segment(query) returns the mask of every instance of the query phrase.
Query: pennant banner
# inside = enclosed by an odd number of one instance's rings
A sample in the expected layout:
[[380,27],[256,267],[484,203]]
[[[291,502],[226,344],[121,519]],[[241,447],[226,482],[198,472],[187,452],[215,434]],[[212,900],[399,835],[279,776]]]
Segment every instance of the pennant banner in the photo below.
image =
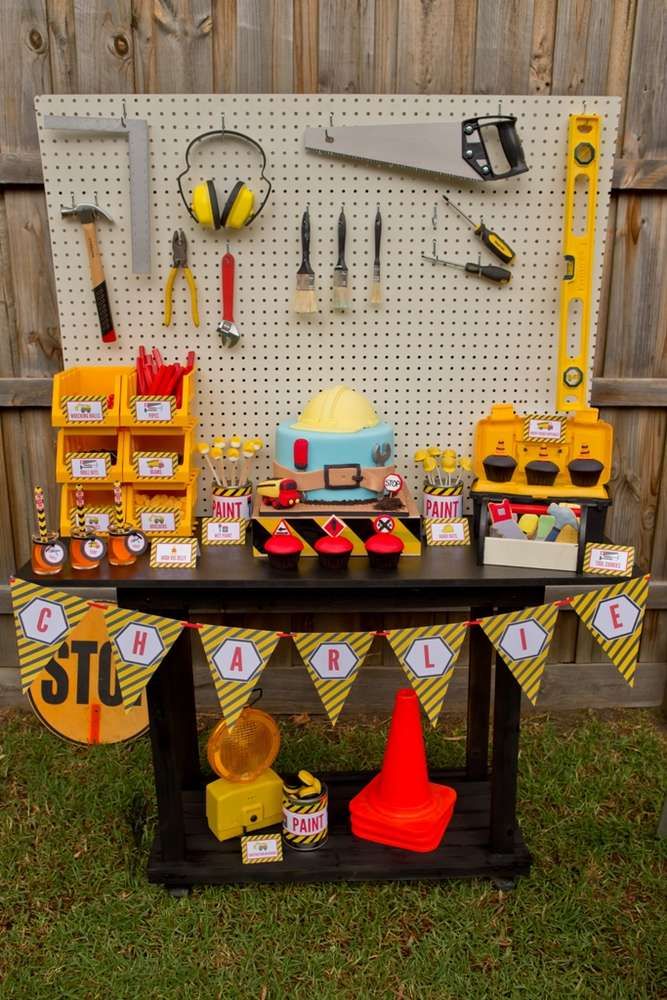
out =
[[272,631],[202,625],[199,631],[223,714],[230,730],[234,727],[251,691],[256,685],[278,642],[279,634]]
[[388,632],[388,639],[392,648],[417,695],[432,726],[436,725],[461,648],[467,633],[467,624],[457,623],[453,625],[402,629]]
[[374,633],[334,632],[330,633],[299,633],[292,636],[332,724],[335,725],[352,686],[363,663],[374,637]]
[[112,606],[103,611],[109,638],[112,644],[116,669],[124,706],[127,709],[137,702],[137,697],[144,688],[184,627],[183,622]]
[[554,604],[546,604],[540,606],[481,619],[481,626],[533,705],[536,703],[558,613],[558,606]]
[[72,629],[78,624],[91,609],[87,601],[61,591],[44,588],[15,578],[10,584],[10,588],[16,629],[22,693],[27,691]]
[[629,581],[572,597],[571,605],[629,685],[633,688],[645,609],[648,595],[648,577],[642,576]]

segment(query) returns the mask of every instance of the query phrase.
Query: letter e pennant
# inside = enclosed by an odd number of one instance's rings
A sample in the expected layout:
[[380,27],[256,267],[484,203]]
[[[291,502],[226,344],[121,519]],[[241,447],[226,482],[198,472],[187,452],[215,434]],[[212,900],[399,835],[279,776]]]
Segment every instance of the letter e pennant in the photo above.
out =
[[199,631],[223,715],[230,730],[234,727],[246,703],[251,690],[255,687],[279,640],[279,634],[275,632],[241,628],[232,628],[204,625]]
[[512,673],[531,703],[535,706],[540,688],[546,660],[549,651],[558,614],[558,606],[554,604],[545,604],[540,606],[485,618],[480,623],[482,628]]
[[124,707],[128,709],[133,705],[183,629],[183,622],[111,606],[105,610],[104,615],[108,634],[111,641]]
[[411,628],[389,631],[388,639],[393,650],[416,693],[432,726],[436,726],[459,653],[467,632],[467,626],[461,622],[445,626]]
[[12,579],[10,589],[16,630],[22,692],[26,692],[69,634],[91,609],[89,604],[74,595],[43,587],[18,579]]
[[333,632],[331,633],[302,633],[294,635],[294,640],[331,723],[335,726],[347,697],[367,654],[375,633]]
[[633,687],[645,610],[648,594],[649,577],[644,576],[573,597],[571,605],[629,685]]

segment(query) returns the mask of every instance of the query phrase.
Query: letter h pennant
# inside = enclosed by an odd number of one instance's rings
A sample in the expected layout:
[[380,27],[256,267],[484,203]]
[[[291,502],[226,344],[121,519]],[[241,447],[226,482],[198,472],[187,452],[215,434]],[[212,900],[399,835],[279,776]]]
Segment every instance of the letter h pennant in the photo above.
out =
[[179,621],[110,606],[104,610],[105,622],[112,649],[124,706],[126,710],[137,702],[138,697],[184,628],[184,624]]

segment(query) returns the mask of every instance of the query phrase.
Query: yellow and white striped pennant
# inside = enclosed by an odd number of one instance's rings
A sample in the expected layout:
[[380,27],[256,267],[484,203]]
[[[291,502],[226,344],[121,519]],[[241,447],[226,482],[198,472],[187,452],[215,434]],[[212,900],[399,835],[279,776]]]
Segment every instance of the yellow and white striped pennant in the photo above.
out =
[[572,597],[571,605],[629,685],[633,688],[645,611],[648,594],[649,577],[641,576],[628,581]]
[[40,586],[18,579],[9,582],[16,630],[22,692],[28,690],[71,631],[91,609],[89,604],[75,595]]
[[443,626],[407,628],[388,632],[388,640],[405,673],[417,695],[432,726],[436,725],[459,654],[467,633],[467,626],[462,622]]
[[111,606],[104,610],[105,621],[112,648],[124,706],[126,710],[136,703],[139,696],[185,626],[179,621]]
[[294,641],[331,722],[335,726],[351,688],[364,661],[374,637],[372,632],[332,632],[328,633],[298,633],[294,635]]
[[279,640],[279,634],[275,632],[245,628],[238,628],[202,625],[199,632],[223,715],[230,730],[234,727],[252,690],[257,684]]
[[548,655],[558,614],[558,605],[552,603],[481,619],[480,624],[485,633],[496,649],[533,705],[535,705],[540,688],[546,660]]

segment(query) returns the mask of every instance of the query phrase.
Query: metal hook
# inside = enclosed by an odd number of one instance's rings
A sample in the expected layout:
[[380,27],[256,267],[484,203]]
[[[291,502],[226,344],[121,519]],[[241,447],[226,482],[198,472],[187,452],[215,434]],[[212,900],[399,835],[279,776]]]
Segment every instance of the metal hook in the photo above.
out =
[[[329,143],[334,143],[334,137],[329,135],[328,129],[326,127],[324,131],[325,135],[325,141]],[[330,112],[329,119],[329,127],[333,127],[333,114],[334,113]]]
[[75,192],[71,191],[71,203],[73,207],[75,204],[74,193]]
[[437,260],[436,240],[434,238],[432,246],[432,251],[433,257]]
[[97,191],[94,191],[94,202],[97,207],[98,204],[98,196]]
[[432,225],[434,230],[437,229],[437,203],[434,204],[434,205],[432,217]]
[[226,129],[225,126],[225,116],[224,111],[221,116],[221,133],[224,135]]
[[498,106],[498,117],[502,117],[502,103],[503,102],[499,101]]
[[228,240],[226,242],[226,253],[229,254],[230,252],[230,244]]
[[122,112],[120,120],[122,128],[125,128],[126,126],[127,115],[126,102],[123,97],[122,104]]

